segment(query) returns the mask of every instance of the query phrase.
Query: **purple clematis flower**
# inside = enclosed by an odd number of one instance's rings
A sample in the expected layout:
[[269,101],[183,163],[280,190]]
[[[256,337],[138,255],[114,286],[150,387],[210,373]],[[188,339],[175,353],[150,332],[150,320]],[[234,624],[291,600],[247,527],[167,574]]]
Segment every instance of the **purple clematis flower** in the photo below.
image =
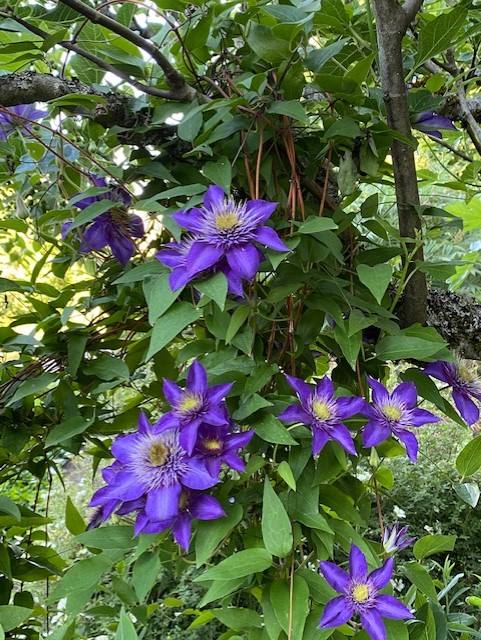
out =
[[322,378],[315,389],[301,379],[286,375],[287,380],[300,399],[301,405],[291,405],[277,417],[281,420],[287,422],[298,422],[311,426],[313,434],[312,450],[315,457],[329,440],[335,440],[349,453],[357,455],[352,437],[347,427],[343,424],[343,420],[351,417],[357,413],[360,413],[365,404],[364,399],[357,397],[346,397],[334,398],[334,387],[332,381],[327,377]]
[[216,498],[197,491],[185,490],[181,494],[178,514],[160,522],[149,519],[145,511],[141,511],[137,517],[135,531],[136,535],[143,533],[158,533],[171,527],[175,541],[187,552],[189,548],[191,536],[192,519],[209,520],[217,519],[226,515],[222,507]]
[[349,560],[349,574],[335,563],[324,561],[320,563],[320,570],[329,585],[342,595],[331,600],[327,603],[322,617],[319,624],[319,628],[329,628],[341,626],[347,622],[357,613],[360,617],[362,627],[372,640],[386,640],[387,635],[386,630],[382,617],[399,620],[414,617],[407,607],[391,595],[378,593],[390,582],[393,571],[393,558],[387,559],[382,566],[368,574],[368,567],[365,555],[356,545],[351,545]]
[[194,453],[202,458],[207,468],[213,477],[218,477],[222,463],[239,472],[245,471],[245,464],[241,458],[234,452],[241,448],[247,446],[254,435],[254,431],[250,430],[238,433],[229,433],[229,429],[227,425],[219,427],[214,427],[203,423],[199,428]]
[[406,447],[406,451],[410,460],[416,462],[418,449],[418,443],[415,435],[407,430],[412,427],[418,427],[428,423],[439,422],[441,418],[425,410],[416,408],[417,392],[415,385],[411,382],[402,383],[391,393],[380,383],[367,375],[368,383],[372,390],[372,406],[366,403],[362,412],[369,419],[363,430],[363,443],[365,447],[373,447],[384,441],[393,433]]
[[[0,140],[5,141],[11,133],[17,130],[24,135],[27,135],[31,128],[31,122],[27,121],[39,120],[49,115],[48,111],[36,109],[34,105],[30,104],[26,104],[8,107],[8,113],[6,107],[0,114]],[[19,126],[21,122],[24,126]]]
[[420,113],[415,116],[412,121],[412,127],[433,137],[441,139],[443,138],[441,129],[457,130],[456,126],[453,124],[452,120],[445,116],[439,115],[435,112],[431,110]]
[[[239,290],[239,280],[243,279],[252,282],[264,257],[263,252],[253,244],[257,243],[275,250],[285,252],[290,250],[280,239],[273,229],[264,225],[278,204],[260,200],[255,200],[244,202],[235,202],[232,197],[226,197],[221,187],[212,185],[205,193],[203,207],[176,213],[172,217],[195,238],[190,247],[187,257],[187,276],[190,282],[200,273],[209,269],[221,269],[226,275],[230,290],[235,292]],[[163,251],[156,256],[162,261]]]
[[91,507],[103,507],[102,519],[106,519],[112,512],[126,513],[141,508],[148,519],[157,522],[177,517],[181,508],[181,496],[184,489],[204,490],[210,488],[218,482],[207,470],[202,460],[198,456],[190,457],[180,444],[178,429],[161,430],[151,425],[145,415],[141,414],[138,425],[138,432],[117,437],[112,446],[112,452],[117,460],[102,473],[107,484],[94,494],[90,503]]
[[429,364],[423,369],[423,373],[445,382],[451,386],[453,400],[459,412],[468,425],[471,426],[479,420],[479,409],[472,399],[473,397],[481,402],[481,379],[470,370],[460,363],[456,363],[445,361],[437,361],[437,362]]
[[385,526],[382,544],[384,551],[388,554],[394,553],[411,545],[415,541],[416,537],[409,537],[408,532],[408,526],[401,527],[400,523],[395,523],[393,526]]
[[[78,251],[86,253],[110,246],[112,254],[124,267],[135,252],[135,245],[132,238],[141,238],[144,234],[143,220],[137,215],[129,214],[128,208],[131,204],[131,198],[127,191],[119,186],[112,186],[108,192],[84,198],[75,203],[75,206],[82,210],[96,202],[107,199],[112,201],[112,208],[96,217],[83,233],[81,246]],[[106,179],[91,174],[91,178],[97,187],[107,187]],[[68,222],[62,226],[62,237],[65,238],[72,224]]]
[[225,405],[222,401],[232,388],[233,383],[222,384],[209,387],[205,368],[196,359],[189,369],[185,391],[171,381],[165,378],[163,385],[164,394],[173,409],[164,415],[154,426],[161,431],[174,428],[180,428],[180,445],[191,455],[195,447],[199,427],[204,422],[214,427],[221,427],[229,424],[230,419]]

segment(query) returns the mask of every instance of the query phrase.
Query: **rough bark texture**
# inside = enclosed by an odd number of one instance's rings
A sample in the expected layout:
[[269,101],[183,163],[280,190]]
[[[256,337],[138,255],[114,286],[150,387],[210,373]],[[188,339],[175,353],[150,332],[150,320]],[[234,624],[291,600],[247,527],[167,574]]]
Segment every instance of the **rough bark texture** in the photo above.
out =
[[481,306],[469,297],[440,289],[433,289],[428,291],[428,324],[436,329],[449,345],[451,349],[455,350],[464,358],[475,360],[481,360]]
[[[394,0],[373,0],[379,50],[379,61],[381,80],[388,123],[391,128],[408,138],[412,138],[402,59],[402,40],[412,15],[407,15],[403,8]],[[406,238],[414,238],[421,235],[421,221],[414,207],[420,204],[413,147],[399,140],[394,140],[392,146],[392,154],[400,235]],[[401,321],[405,326],[417,323],[425,324],[426,318],[427,285],[424,274],[416,271],[407,284],[404,294],[405,301],[401,315]],[[413,260],[423,260],[422,247],[415,252]],[[418,2],[410,5],[410,13],[422,3]],[[410,270],[414,269],[414,262]]]

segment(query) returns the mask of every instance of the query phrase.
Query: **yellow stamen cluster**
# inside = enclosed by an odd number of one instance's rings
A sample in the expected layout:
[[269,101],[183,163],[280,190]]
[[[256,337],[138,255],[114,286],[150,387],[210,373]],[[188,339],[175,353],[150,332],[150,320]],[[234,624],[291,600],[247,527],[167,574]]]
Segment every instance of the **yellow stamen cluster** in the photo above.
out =
[[223,230],[229,230],[233,228],[238,224],[239,220],[237,215],[233,213],[227,213],[220,215],[216,216],[215,220],[215,224],[218,229]]
[[187,413],[192,410],[199,409],[201,405],[201,399],[197,396],[193,395],[189,393],[185,393],[184,395],[178,404],[178,410],[182,413]]
[[382,409],[383,414],[391,421],[395,421],[399,420],[402,416],[402,412],[399,408],[399,407],[392,405],[385,405]]
[[329,408],[326,403],[319,400],[314,400],[312,403],[312,410],[314,414],[318,419],[322,420],[326,420],[331,416],[331,412]]
[[362,604],[366,602],[369,598],[369,589],[368,585],[364,584],[359,584],[354,587],[351,594],[353,599],[358,603]]
[[222,443],[218,440],[213,438],[212,439],[204,440],[203,445],[205,449],[212,452],[216,452],[221,451],[222,447]]
[[160,467],[164,465],[167,459],[168,455],[168,449],[164,444],[160,443],[156,443],[151,446],[149,453],[149,465],[153,467]]

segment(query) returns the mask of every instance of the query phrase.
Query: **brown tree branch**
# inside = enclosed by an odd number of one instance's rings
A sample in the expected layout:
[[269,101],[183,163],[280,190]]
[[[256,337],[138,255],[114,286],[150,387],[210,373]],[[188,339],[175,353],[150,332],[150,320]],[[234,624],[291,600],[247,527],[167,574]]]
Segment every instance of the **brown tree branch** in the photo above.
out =
[[[373,0],[373,8],[375,16],[379,51],[379,61],[381,81],[388,123],[390,127],[408,139],[412,139],[407,91],[404,75],[402,55],[402,39],[406,32],[409,23],[405,10],[394,0]],[[415,239],[421,235],[421,221],[414,207],[420,203],[413,146],[396,138],[391,145],[400,235],[403,237]],[[418,248],[413,257],[407,273],[411,276],[406,285],[404,298],[405,302],[402,312],[402,321],[405,326],[417,323],[426,324],[426,311],[427,289],[425,275],[419,271],[413,272],[416,260],[423,260],[423,248]],[[409,8],[413,9],[415,3],[410,3]],[[409,251],[414,243],[410,243]]]
[[166,81],[171,91],[175,93],[179,101],[190,101],[197,97],[197,91],[188,85],[184,77],[159,50],[156,45],[136,32],[113,19],[89,6],[80,0],[60,0],[61,3],[73,9],[94,23],[101,25],[132,43],[136,45],[141,49],[149,54],[156,63],[160,66],[164,73]]

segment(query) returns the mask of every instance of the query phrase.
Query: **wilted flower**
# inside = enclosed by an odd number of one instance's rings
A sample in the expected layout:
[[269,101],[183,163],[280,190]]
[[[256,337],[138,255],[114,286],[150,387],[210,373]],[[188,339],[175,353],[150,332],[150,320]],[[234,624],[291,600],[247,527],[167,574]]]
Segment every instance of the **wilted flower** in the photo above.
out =
[[[263,224],[273,212],[278,204],[260,200],[241,202],[235,202],[232,197],[226,197],[221,187],[212,185],[206,192],[202,208],[194,208],[189,211],[181,211],[173,215],[176,222],[190,233],[194,239],[183,264],[188,268],[181,282],[187,277],[190,282],[199,274],[207,270],[220,270],[227,276],[229,291],[239,292],[239,280],[244,279],[251,282],[258,270],[260,262],[264,257],[254,242],[278,251],[289,251],[273,229]],[[156,255],[164,264],[164,251],[172,251],[169,247]],[[172,258],[172,254],[168,253],[167,261]],[[174,250],[182,251],[178,245]],[[171,285],[176,285],[175,278]]]
[[418,427],[428,423],[438,422],[441,418],[425,410],[416,408],[417,392],[415,385],[410,382],[402,383],[391,393],[379,382],[368,376],[367,380],[372,390],[372,406],[366,403],[362,412],[369,420],[363,429],[363,443],[365,447],[373,447],[384,441],[392,434],[405,444],[408,457],[413,461],[417,460],[418,445],[417,438],[408,429],[412,427]]
[[214,477],[218,476],[220,469],[222,463],[239,472],[245,471],[245,463],[236,453],[237,450],[248,445],[254,434],[253,430],[236,433],[229,433],[229,428],[227,425],[219,427],[215,427],[207,424],[202,424],[199,428],[194,453],[202,458],[207,468]]
[[188,551],[190,543],[192,522],[193,517],[202,520],[211,520],[226,516],[225,512],[217,499],[212,496],[204,494],[198,491],[184,490],[180,496],[179,509],[177,515],[162,521],[154,521],[149,518],[144,510],[140,511],[136,520],[136,534],[145,533],[158,533],[172,527],[172,531],[175,541],[184,549]]
[[437,361],[437,362],[429,364],[422,370],[424,374],[429,375],[447,383],[452,388],[452,397],[455,404],[461,415],[468,425],[470,426],[477,422],[479,418],[479,409],[471,398],[481,401],[481,379],[471,370],[459,363],[444,361]]
[[320,561],[320,569],[329,585],[343,595],[333,599],[327,603],[322,617],[319,624],[319,628],[328,628],[337,627],[349,621],[355,614],[359,614],[362,627],[372,640],[386,640],[386,630],[382,617],[393,619],[404,619],[414,617],[407,607],[391,595],[378,593],[390,582],[393,571],[394,562],[392,558],[387,559],[382,566],[368,574],[368,567],[365,555],[356,545],[351,545],[349,561],[349,573],[332,562]]
[[137,433],[118,436],[112,445],[112,452],[116,460],[112,465],[103,471],[103,476],[108,485],[101,488],[92,497],[90,506],[103,508],[102,519],[106,519],[113,511],[124,513],[141,509],[149,521],[160,522],[177,517],[181,508],[181,496],[184,489],[204,490],[212,487],[219,480],[212,477],[199,457],[190,457],[179,443],[179,433],[177,429],[159,430],[155,425],[151,426],[146,416],[141,413]]
[[440,129],[458,130],[457,129],[450,118],[440,115],[431,110],[417,114],[412,121],[412,127],[433,137],[442,139],[442,133]]
[[409,537],[408,532],[408,526],[401,527],[400,523],[395,523],[393,526],[385,526],[383,538],[383,542],[382,542],[384,551],[389,554],[394,553],[405,548],[413,543],[416,537]]
[[224,403],[222,402],[232,387],[233,383],[222,384],[209,387],[206,370],[199,361],[195,360],[189,370],[187,378],[186,389],[182,389],[172,381],[165,379],[163,385],[163,390],[166,397],[173,409],[164,415],[155,425],[158,430],[163,431],[167,429],[180,428],[180,445],[191,455],[196,444],[198,428],[203,423],[216,427],[221,427],[229,424],[230,419]]
[[[31,127],[31,121],[35,120],[39,120],[49,115],[47,111],[36,109],[34,105],[30,104],[26,104],[8,107],[8,113],[6,108],[0,112],[0,140],[5,141],[11,133],[17,130],[24,135],[28,135]],[[19,126],[21,122],[24,126]]]
[[[82,235],[82,241],[79,251],[85,253],[102,249],[109,245],[115,258],[124,266],[132,256],[135,250],[135,245],[132,238],[141,238],[144,234],[143,220],[138,216],[129,213],[128,208],[131,203],[131,198],[127,191],[119,186],[112,186],[107,192],[93,196],[86,197],[76,202],[75,206],[82,210],[96,202],[107,199],[112,201],[112,208],[94,218]],[[92,174],[91,178],[97,187],[108,187],[105,179]],[[61,230],[63,238],[68,233],[71,223],[66,223]]]
[[334,398],[334,387],[332,381],[327,377],[322,378],[315,389],[301,379],[286,375],[288,382],[298,395],[301,405],[291,405],[278,416],[280,420],[288,422],[297,422],[311,426],[313,434],[312,450],[314,456],[320,452],[328,440],[335,440],[349,453],[357,455],[352,437],[348,429],[342,421],[360,412],[365,403],[363,399],[358,397],[344,397]]

